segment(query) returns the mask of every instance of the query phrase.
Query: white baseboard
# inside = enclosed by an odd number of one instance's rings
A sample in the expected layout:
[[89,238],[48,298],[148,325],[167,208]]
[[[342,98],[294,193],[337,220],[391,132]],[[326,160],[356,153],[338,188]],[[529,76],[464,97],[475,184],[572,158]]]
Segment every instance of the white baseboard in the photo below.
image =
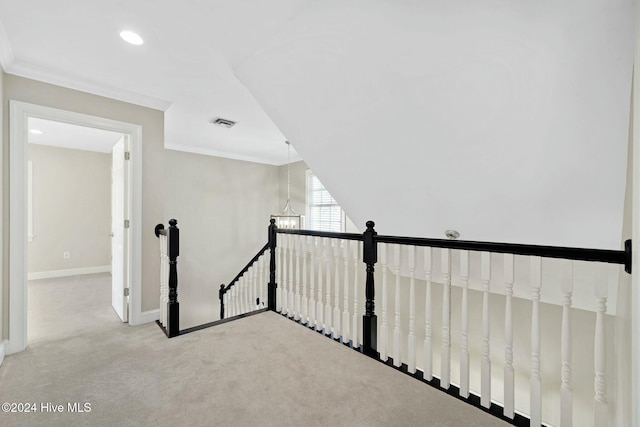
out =
[[153,310],[145,311],[141,313],[140,322],[140,324],[143,324],[153,322],[159,319],[160,310],[159,309],[155,309]]
[[0,366],[1,366],[6,355],[5,347],[7,343],[6,339],[5,341],[0,342]]
[[61,277],[81,275],[89,274],[102,273],[106,273],[111,272],[111,268],[110,264],[105,266],[101,266],[91,267],[49,271],[28,273],[28,280],[36,280],[41,279]]

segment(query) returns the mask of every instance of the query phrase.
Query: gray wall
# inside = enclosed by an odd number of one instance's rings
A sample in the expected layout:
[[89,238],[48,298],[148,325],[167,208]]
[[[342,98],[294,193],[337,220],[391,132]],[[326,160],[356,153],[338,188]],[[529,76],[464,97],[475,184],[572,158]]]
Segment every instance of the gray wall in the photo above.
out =
[[[8,151],[9,142],[8,121],[8,100],[16,100],[141,125],[142,129],[142,294],[141,308],[143,312],[158,308],[159,288],[159,258],[157,252],[157,239],[151,231],[157,223],[162,222],[163,216],[163,190],[161,184],[164,175],[164,113],[160,111],[33,80],[5,74],[3,83],[4,123],[3,136],[4,140],[3,159],[3,200],[4,204],[3,231],[3,251],[8,252],[9,208]],[[8,256],[3,258],[4,304],[4,337],[8,336]]]
[[270,215],[279,209],[278,198],[279,188],[278,167],[261,164],[169,150],[165,150],[165,184],[163,189],[165,208],[165,225],[170,218],[177,218],[180,231],[180,255],[178,259],[179,286],[178,291],[181,308],[181,328],[219,319],[218,292],[220,284],[228,284],[267,241],[267,228]]
[[[33,241],[28,243],[28,273],[103,266],[108,266],[111,262],[110,232],[111,226],[111,154],[61,148],[41,145],[28,144],[28,157],[33,163]],[[70,252],[70,259],[64,259],[62,254],[66,251]]]

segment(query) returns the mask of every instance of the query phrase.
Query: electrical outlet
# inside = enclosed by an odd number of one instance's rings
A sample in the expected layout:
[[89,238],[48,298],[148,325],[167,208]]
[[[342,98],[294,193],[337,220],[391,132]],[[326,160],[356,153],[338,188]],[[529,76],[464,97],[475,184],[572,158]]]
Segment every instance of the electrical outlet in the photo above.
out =
[[66,251],[64,252],[63,253],[63,258],[66,259],[70,259],[70,252]]

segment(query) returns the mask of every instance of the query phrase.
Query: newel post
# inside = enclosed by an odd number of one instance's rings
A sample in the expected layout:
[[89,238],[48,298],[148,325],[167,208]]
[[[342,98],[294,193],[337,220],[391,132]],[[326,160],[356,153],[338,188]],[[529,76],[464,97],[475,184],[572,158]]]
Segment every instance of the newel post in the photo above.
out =
[[224,295],[226,292],[225,285],[221,283],[219,290],[220,310],[220,320],[224,319],[225,312],[224,301]]
[[179,230],[177,226],[177,220],[171,219],[169,222],[170,226],[167,233],[168,245],[169,269],[169,287],[167,309],[167,322],[166,329],[169,337],[174,337],[179,335],[179,306],[177,290],[178,283],[177,266],[177,258],[179,255]]
[[379,354],[377,351],[377,317],[375,314],[375,293],[374,272],[375,264],[377,261],[377,243],[375,237],[377,234],[374,229],[375,223],[369,220],[366,224],[367,229],[363,234],[363,261],[366,265],[366,285],[365,294],[366,298],[365,307],[365,313],[363,317],[363,353],[372,357],[378,358]]
[[276,311],[276,290],[277,286],[276,279],[276,254],[275,254],[277,242],[277,227],[275,224],[275,219],[271,218],[268,230],[268,240],[270,251],[270,268],[268,288],[268,309],[272,311]]

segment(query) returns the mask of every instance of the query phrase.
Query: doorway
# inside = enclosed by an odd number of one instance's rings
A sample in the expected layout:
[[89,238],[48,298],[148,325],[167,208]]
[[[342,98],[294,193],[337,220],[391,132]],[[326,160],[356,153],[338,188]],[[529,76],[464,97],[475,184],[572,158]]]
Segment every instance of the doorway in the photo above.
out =
[[[126,244],[130,249],[122,261],[122,269],[129,285],[128,298],[124,297],[121,313],[129,324],[135,325],[140,322],[141,231],[139,226],[141,219],[141,126],[123,122],[11,100],[10,105],[10,204],[9,269],[10,287],[9,310],[9,340],[7,348],[8,354],[24,350],[27,344],[27,239],[29,220],[27,165],[27,144],[30,119],[40,119],[120,133],[129,144],[127,165],[130,178],[123,189],[126,195],[130,214],[127,219],[128,231]],[[126,310],[125,304],[128,299],[129,303]]]

